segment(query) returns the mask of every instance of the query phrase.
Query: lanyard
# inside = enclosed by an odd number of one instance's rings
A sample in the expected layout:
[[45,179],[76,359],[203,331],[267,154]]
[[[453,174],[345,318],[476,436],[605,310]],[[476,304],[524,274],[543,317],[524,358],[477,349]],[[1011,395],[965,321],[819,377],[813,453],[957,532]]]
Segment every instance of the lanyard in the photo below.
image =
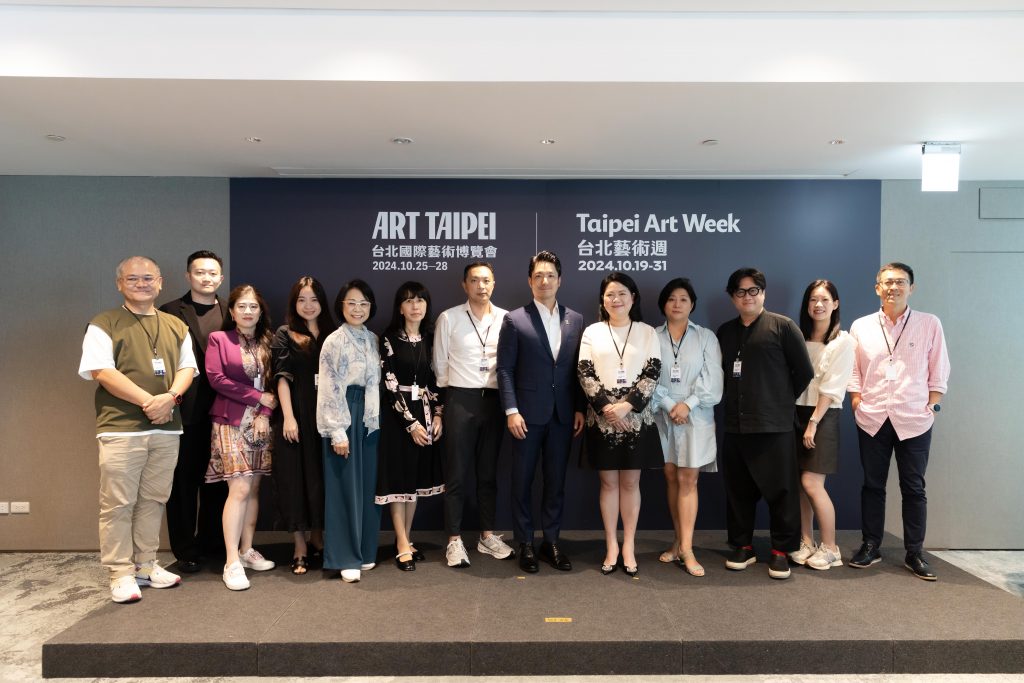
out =
[[890,362],[892,362],[895,351],[898,346],[899,342],[906,331],[912,311],[908,310],[904,324],[899,337],[897,337],[894,343],[890,346],[889,342],[889,338],[884,326],[881,316],[881,312],[878,321],[889,352]]
[[413,341],[412,337],[409,333],[407,329],[403,328],[403,332],[405,336],[406,341],[410,343],[417,352],[416,359],[414,363],[414,379],[413,384],[418,386],[418,372],[424,357],[424,351],[425,343],[421,334],[419,341]]
[[259,353],[259,344],[253,344],[254,340],[251,338],[244,335],[240,332],[237,332],[243,348],[253,359],[256,365],[256,369],[257,377],[261,377],[263,372],[261,355]]
[[606,322],[615,349],[620,361],[619,366],[621,370],[623,367],[623,362],[624,354],[626,350],[629,336],[631,332],[633,324],[633,321],[631,320],[621,351],[620,350],[610,325],[610,322]]
[[470,320],[477,337],[481,344],[482,352],[482,358],[486,359],[486,342],[489,336],[489,333],[493,324],[493,318],[491,323],[487,328],[483,337],[481,337],[478,327],[469,310],[465,313]]
[[161,328],[159,314],[155,315],[157,327],[155,338],[150,335],[143,322],[141,317],[124,305],[122,307],[132,315],[137,320],[144,332],[150,344],[154,358],[158,357],[157,349]]
[[666,334],[670,342],[670,346],[672,350],[674,361],[673,365],[678,366],[678,355],[689,329],[689,323],[686,327],[682,336],[681,336],[678,345],[673,341],[667,323],[666,326]]

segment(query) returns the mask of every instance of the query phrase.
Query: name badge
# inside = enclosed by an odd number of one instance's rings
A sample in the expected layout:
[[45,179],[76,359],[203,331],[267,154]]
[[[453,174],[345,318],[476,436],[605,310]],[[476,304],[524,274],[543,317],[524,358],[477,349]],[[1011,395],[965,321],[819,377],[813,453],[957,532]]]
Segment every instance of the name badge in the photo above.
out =
[[488,363],[486,358],[482,358],[479,365],[479,372],[488,372],[489,370]]
[[625,385],[628,383],[627,380],[626,371],[620,367],[617,372],[616,377],[616,385]]
[[733,364],[732,375],[733,378],[740,378],[741,376],[742,364],[742,360],[735,360]]
[[671,369],[670,376],[670,383],[681,383],[681,369],[677,365],[673,365]]
[[166,376],[166,370],[164,360],[161,358],[153,358],[152,363],[154,375],[159,376]]
[[264,391],[263,380],[262,376],[258,376],[253,379],[253,383],[256,390],[260,391]]
[[[420,388],[416,383],[410,386],[411,392],[411,400],[416,401],[420,400]],[[429,428],[428,431],[429,434]]]
[[897,374],[897,367],[891,363],[886,367],[885,378],[888,381],[895,381],[898,379]]

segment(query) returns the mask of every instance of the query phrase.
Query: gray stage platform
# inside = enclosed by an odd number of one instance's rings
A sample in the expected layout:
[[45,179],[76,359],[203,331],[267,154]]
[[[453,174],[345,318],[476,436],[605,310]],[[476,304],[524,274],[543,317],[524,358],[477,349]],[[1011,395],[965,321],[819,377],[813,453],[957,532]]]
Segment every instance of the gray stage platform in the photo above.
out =
[[[285,566],[267,573],[249,572],[253,588],[240,594],[227,591],[214,571],[187,576],[184,585],[168,590],[145,589],[141,603],[101,608],[43,645],[42,662],[44,677],[211,676],[678,674],[960,672],[989,673],[1024,672],[1024,601],[931,557],[940,579],[934,584],[916,579],[902,567],[902,547],[889,537],[883,563],[863,571],[842,567],[823,572],[797,567],[788,581],[773,581],[767,577],[765,544],[758,544],[760,563],[741,573],[723,567],[724,533],[698,532],[697,555],[709,573],[701,580],[656,560],[669,534],[644,534],[639,545],[640,577],[631,580],[620,571],[605,577],[597,571],[604,549],[598,533],[566,533],[563,544],[576,565],[571,573],[556,572],[544,563],[538,575],[522,575],[514,561],[498,561],[469,550],[473,566],[460,572],[444,566],[441,534],[419,534],[419,545],[428,557],[415,572],[400,573],[388,559],[353,586],[320,572],[295,578]],[[858,545],[859,534],[841,535],[844,557]],[[284,563],[290,559],[290,547],[269,548]]]

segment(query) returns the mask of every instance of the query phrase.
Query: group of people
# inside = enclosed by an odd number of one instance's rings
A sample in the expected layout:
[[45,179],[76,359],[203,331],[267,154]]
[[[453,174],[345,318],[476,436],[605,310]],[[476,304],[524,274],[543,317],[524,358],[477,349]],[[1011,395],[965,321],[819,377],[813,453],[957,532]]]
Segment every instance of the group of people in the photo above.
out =
[[[419,282],[404,282],[395,293],[389,321],[380,338],[366,327],[378,308],[369,284],[355,279],[342,286],[331,308],[321,282],[304,276],[291,287],[284,324],[274,332],[266,302],[254,285],[237,285],[223,302],[216,293],[223,279],[221,257],[201,250],[187,259],[188,294],[156,309],[163,282],[156,262],[131,256],[116,267],[123,306],[97,315],[87,328],[79,374],[95,381],[100,471],[100,544],[115,603],[140,600],[140,586],[170,588],[182,580],[155,560],[165,502],[171,546],[181,572],[199,571],[203,556],[224,555],[223,582],[232,591],[250,587],[246,570],[265,571],[276,565],[253,548],[261,477],[273,474],[280,521],[295,538],[291,571],[298,576],[320,566],[353,583],[376,565],[381,511],[387,505],[395,532],[394,565],[410,572],[425,558],[410,538],[418,498],[442,494],[448,567],[471,565],[461,530],[467,493],[473,484],[480,519],[476,550],[535,574],[543,561],[565,572],[573,565],[559,541],[572,440],[582,434],[581,465],[598,471],[606,552],[599,571],[639,574],[635,545],[642,469],[663,469],[675,536],[659,559],[698,577],[706,573],[693,551],[698,475],[721,466],[727,496],[728,570],[743,570],[758,561],[752,545],[756,504],[763,497],[771,515],[769,576],[784,580],[793,562],[823,571],[843,564],[825,478],[839,468],[839,413],[849,392],[857,426],[864,480],[861,496],[863,543],[848,565],[862,569],[880,561],[888,468],[895,452],[903,501],[905,567],[924,580],[936,579],[922,554],[926,514],[925,481],[932,422],[945,390],[950,366],[939,319],[908,307],[914,271],[902,262],[883,265],[875,280],[881,308],[841,331],[838,288],[827,280],[815,280],[804,291],[798,322],[765,309],[766,276],[752,267],[736,270],[725,287],[738,315],[713,332],[691,320],[698,294],[686,277],[667,282],[657,300],[665,322],[656,328],[644,323],[638,286],[626,273],[612,272],[600,282],[597,322],[586,327],[583,316],[557,302],[562,266],[556,254],[542,250],[528,262],[532,302],[510,312],[493,305],[494,267],[482,261],[465,266],[462,282],[468,301],[433,316],[429,290]],[[513,544],[496,534],[497,460],[507,432],[512,450]],[[531,494],[538,467],[543,480],[538,547]],[[720,403],[725,434],[720,450],[716,439],[715,406]]]

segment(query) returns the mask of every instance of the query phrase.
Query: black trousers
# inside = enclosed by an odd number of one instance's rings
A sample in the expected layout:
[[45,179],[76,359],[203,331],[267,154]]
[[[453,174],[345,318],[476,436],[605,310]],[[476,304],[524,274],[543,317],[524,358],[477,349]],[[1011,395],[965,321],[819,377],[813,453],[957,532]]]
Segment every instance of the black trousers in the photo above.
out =
[[223,482],[208,484],[204,483],[211,447],[211,423],[203,423],[184,426],[180,441],[178,460],[175,468],[171,493],[166,505],[168,532],[172,551],[177,560],[199,561],[201,555],[211,557],[224,556],[222,514],[227,495],[227,485]]
[[513,527],[515,542],[533,544],[534,528],[532,510],[532,486],[539,461],[543,478],[541,520],[544,542],[558,543],[564,505],[564,487],[568,460],[572,443],[572,425],[563,424],[554,418],[546,424],[527,424],[526,439],[520,440],[510,436],[514,457],[512,469],[512,489]]
[[476,493],[480,530],[492,530],[495,526],[497,491],[497,463],[501,441],[505,427],[505,420],[496,389],[463,389],[449,386],[446,393],[443,446],[445,486],[444,508],[446,529],[449,536],[460,536],[470,465],[474,463],[476,472]]
[[728,542],[735,547],[752,545],[757,502],[762,496],[768,505],[770,516],[771,545],[774,550],[788,553],[796,550],[800,544],[799,473],[796,454],[794,432],[758,433],[751,434],[725,433],[722,451],[722,471],[726,490]]
[[927,500],[925,490],[925,474],[929,457],[932,429],[920,435],[904,440],[899,439],[890,421],[886,420],[874,437],[858,427],[858,436],[864,481],[861,492],[862,530],[863,541],[880,545],[884,531],[886,500],[886,486],[891,459],[895,451],[902,502],[904,545],[907,552],[918,552],[922,550],[926,530],[927,514]]

